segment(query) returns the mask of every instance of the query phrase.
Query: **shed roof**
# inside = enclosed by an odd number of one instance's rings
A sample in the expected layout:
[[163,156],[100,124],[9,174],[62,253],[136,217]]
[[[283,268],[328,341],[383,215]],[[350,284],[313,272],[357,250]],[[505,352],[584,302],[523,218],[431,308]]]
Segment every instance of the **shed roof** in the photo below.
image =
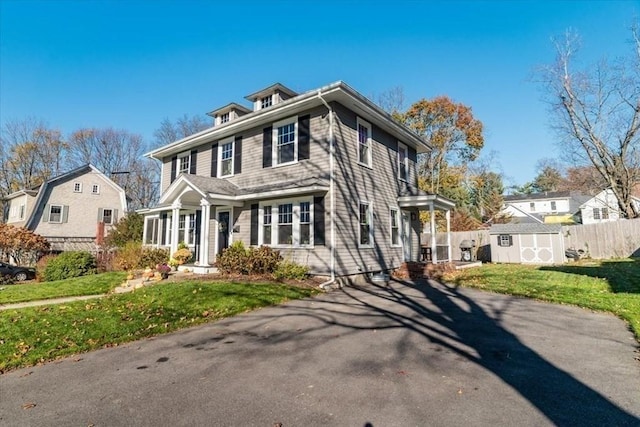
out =
[[559,234],[562,230],[562,226],[559,224],[550,224],[528,223],[521,223],[517,224],[493,224],[488,232],[491,234]]

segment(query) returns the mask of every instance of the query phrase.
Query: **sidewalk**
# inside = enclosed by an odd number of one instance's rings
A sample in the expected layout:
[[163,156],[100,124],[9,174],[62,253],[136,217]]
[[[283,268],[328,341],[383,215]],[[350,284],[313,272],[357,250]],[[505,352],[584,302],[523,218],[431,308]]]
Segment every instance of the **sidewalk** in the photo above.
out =
[[46,305],[51,305],[83,300],[86,300],[98,298],[106,296],[106,294],[98,294],[96,295],[78,296],[70,297],[56,298],[16,303],[4,304],[0,304],[0,311],[2,310],[19,309],[28,307],[32,307]]

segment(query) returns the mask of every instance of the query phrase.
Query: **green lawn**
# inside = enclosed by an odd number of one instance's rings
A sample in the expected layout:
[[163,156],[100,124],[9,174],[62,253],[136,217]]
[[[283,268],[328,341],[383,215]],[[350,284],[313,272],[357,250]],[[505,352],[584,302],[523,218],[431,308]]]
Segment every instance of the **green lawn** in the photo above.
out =
[[275,284],[259,284],[206,282],[192,280],[183,282],[161,283],[140,289],[128,294],[113,294],[99,299],[47,306],[0,311],[0,373],[15,368],[27,366],[73,354],[115,345],[219,319],[258,308],[312,295],[318,291],[313,289]]
[[109,272],[96,275],[92,275],[64,280],[48,282],[34,282],[13,284],[0,286],[0,304],[4,304],[72,296],[91,295],[103,294],[109,292],[120,284],[124,282],[127,273],[119,272]]
[[627,321],[640,341],[640,259],[621,259],[619,260],[584,260],[579,262],[556,266],[531,266],[511,264],[486,264],[481,267],[463,270],[445,275],[443,280],[460,286],[471,287],[501,293],[527,297],[545,301],[574,305],[594,310],[610,312]]

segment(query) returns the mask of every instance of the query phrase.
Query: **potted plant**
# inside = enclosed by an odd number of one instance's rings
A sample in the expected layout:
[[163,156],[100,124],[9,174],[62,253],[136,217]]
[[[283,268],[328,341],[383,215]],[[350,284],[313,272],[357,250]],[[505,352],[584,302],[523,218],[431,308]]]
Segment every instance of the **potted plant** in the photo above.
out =
[[171,267],[165,263],[161,263],[156,265],[156,271],[161,275],[159,276],[163,279],[167,279],[170,271],[171,271]]

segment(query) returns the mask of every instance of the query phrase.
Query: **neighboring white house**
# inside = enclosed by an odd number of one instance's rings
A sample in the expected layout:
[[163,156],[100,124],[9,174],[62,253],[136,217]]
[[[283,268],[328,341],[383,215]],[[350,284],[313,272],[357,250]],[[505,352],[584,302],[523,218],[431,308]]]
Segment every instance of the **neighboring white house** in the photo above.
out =
[[[621,215],[617,199],[612,190],[610,188],[602,191],[596,195],[590,198],[581,205],[580,206],[580,212],[582,220],[582,224],[589,224],[616,221],[620,219]],[[635,205],[636,209],[640,209],[640,199],[636,197],[632,197],[632,201]]]
[[590,197],[576,192],[564,191],[558,192],[549,192],[520,195],[509,195],[504,197],[504,206],[499,215],[512,217],[510,223],[563,223],[568,224],[581,222],[580,213],[580,206],[591,198]]
[[21,190],[10,194],[4,198],[6,202],[6,224],[25,227],[48,239],[53,251],[76,250],[91,250],[95,248],[96,240],[105,236],[127,209],[125,191],[92,165],[88,164],[48,180],[35,189]]

